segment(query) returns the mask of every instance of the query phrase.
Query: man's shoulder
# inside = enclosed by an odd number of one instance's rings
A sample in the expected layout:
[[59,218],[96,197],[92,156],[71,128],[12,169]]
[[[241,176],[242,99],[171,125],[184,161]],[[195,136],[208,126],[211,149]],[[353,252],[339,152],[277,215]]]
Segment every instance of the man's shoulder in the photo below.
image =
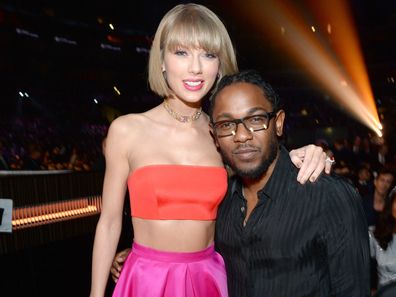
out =
[[328,189],[335,189],[346,190],[350,191],[357,192],[356,188],[351,180],[345,177],[335,174],[327,175],[329,174],[322,174],[316,181],[312,183],[308,183],[307,185],[311,186],[313,190],[318,190],[323,188]]
[[361,197],[356,188],[353,184],[352,181],[344,177],[334,174],[330,175],[322,175],[316,182],[311,184],[311,191],[324,199],[323,203],[342,205],[346,206],[348,205],[354,207],[351,205],[361,204]]

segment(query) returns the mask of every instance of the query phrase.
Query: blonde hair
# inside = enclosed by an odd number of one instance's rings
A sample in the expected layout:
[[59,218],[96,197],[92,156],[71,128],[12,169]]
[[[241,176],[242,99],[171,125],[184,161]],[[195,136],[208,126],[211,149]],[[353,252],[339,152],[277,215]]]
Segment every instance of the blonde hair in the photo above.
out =
[[156,32],[151,48],[149,60],[149,75],[148,79],[150,87],[154,92],[161,96],[167,97],[171,95],[172,91],[168,86],[162,72],[162,68],[164,55],[164,51],[168,50],[172,51],[181,46],[189,48],[201,48],[208,52],[216,54],[219,59],[219,80],[222,76],[237,73],[238,69],[235,52],[229,35],[225,27],[216,14],[204,6],[191,3],[185,4],[177,5],[166,14],[161,21]]

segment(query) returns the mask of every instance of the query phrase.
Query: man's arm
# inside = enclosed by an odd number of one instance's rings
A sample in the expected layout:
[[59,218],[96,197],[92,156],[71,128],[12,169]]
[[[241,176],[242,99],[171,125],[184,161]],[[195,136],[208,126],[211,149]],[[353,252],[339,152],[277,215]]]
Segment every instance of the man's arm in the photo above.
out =
[[113,260],[111,270],[110,270],[112,278],[115,283],[117,283],[118,279],[119,279],[120,273],[125,262],[131,250],[132,249],[128,248],[126,249],[121,251],[116,254]]
[[369,242],[366,222],[359,195],[352,186],[336,177],[337,181],[334,183],[329,183],[324,190],[328,193],[329,197],[326,200],[326,206],[323,210],[325,233],[331,286],[331,296],[344,297],[363,297],[370,296],[370,264]]

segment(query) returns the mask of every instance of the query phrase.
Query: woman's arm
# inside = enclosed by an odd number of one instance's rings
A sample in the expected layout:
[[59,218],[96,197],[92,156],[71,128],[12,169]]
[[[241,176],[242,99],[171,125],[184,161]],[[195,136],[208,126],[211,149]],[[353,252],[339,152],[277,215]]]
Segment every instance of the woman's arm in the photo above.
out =
[[111,265],[118,243],[122,225],[122,213],[128,175],[129,173],[127,135],[129,130],[123,120],[116,119],[110,127],[106,143],[105,153],[106,161],[106,169],[103,188],[102,201],[102,211],[97,225],[94,244],[93,253],[92,270],[91,297],[98,296],[103,297],[105,291]]

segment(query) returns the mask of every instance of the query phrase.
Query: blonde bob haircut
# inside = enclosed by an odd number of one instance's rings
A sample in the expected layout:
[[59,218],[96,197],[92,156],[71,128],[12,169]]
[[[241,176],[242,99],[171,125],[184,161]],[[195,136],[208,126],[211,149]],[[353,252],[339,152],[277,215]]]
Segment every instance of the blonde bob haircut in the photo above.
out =
[[236,73],[238,70],[235,53],[230,37],[224,25],[217,16],[217,15],[207,8],[201,5],[191,3],[185,4],[177,5],[166,14],[161,21],[156,32],[151,48],[149,60],[149,75],[148,79],[151,90],[161,96],[168,97],[173,93],[166,81],[162,72],[163,59],[165,51],[176,51],[179,47],[194,48],[200,48],[210,53],[217,55],[219,59],[219,80],[222,76]]

